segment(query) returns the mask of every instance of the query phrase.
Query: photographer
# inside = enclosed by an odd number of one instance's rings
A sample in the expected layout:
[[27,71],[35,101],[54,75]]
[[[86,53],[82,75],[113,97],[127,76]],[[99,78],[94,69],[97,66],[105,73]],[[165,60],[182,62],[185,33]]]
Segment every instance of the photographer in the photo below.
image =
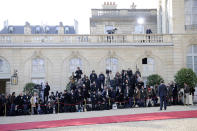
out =
[[102,89],[104,88],[105,80],[105,75],[101,72],[99,75],[100,84],[102,85],[100,85]]
[[82,69],[81,71],[80,67],[77,67],[76,73],[75,71],[77,82],[80,78],[81,80],[81,75],[83,74]]

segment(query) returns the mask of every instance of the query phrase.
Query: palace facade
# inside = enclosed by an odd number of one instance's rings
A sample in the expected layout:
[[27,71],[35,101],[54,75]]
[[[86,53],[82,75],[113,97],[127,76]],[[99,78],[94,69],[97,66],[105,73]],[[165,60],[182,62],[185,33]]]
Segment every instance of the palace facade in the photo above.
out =
[[[106,69],[112,70],[113,74],[124,69],[131,68],[134,73],[138,67],[144,80],[151,74],[159,74],[164,78],[166,83],[174,80],[174,76],[178,70],[184,67],[192,68],[197,74],[197,10],[197,2],[194,0],[159,0],[159,4],[157,9],[136,9],[133,7],[130,9],[117,9],[116,3],[105,3],[102,9],[92,9],[92,15],[90,19],[90,35],[83,35],[75,34],[75,28],[61,24],[53,27],[49,26],[42,27],[38,26],[32,26],[28,23],[20,28],[15,26],[6,26],[0,33],[0,92],[8,94],[14,91],[18,93],[22,92],[25,84],[29,82],[39,83],[48,81],[51,87],[51,91],[63,91],[68,81],[69,76],[75,71],[78,66],[83,70],[83,73],[89,75],[94,68],[97,74],[101,72],[105,73]],[[149,28],[152,32],[146,33]],[[115,31],[111,33],[108,31]]]

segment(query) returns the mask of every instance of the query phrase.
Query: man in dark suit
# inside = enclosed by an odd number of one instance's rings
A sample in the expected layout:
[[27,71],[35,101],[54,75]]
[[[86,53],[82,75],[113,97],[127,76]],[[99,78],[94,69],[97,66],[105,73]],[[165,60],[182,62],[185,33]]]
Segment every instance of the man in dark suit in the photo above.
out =
[[165,85],[163,80],[162,79],[160,86],[159,87],[159,91],[158,91],[160,99],[160,110],[162,110],[163,106],[164,104],[164,107],[165,111],[167,107],[166,106],[166,102],[167,90],[166,85]]
[[105,80],[105,75],[101,72],[99,75],[99,80],[101,85],[99,85],[103,88],[102,89],[104,88]]
[[50,89],[50,87],[47,81],[46,84],[44,91],[44,101],[45,103],[48,102],[48,98]]
[[76,73],[75,71],[77,82],[80,78],[81,80],[81,75],[83,74],[82,69],[81,71],[80,67],[77,67]]
[[96,82],[97,78],[97,75],[93,69],[92,72],[90,75],[90,79],[91,83]]

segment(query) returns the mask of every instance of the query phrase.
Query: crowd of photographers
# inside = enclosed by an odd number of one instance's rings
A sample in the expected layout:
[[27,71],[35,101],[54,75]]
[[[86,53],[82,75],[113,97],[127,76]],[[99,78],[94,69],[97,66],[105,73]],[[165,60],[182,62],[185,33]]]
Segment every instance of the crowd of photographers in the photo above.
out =
[[[0,116],[28,115],[31,114],[46,114],[68,112],[79,112],[88,111],[105,110],[121,108],[144,107],[156,106],[159,105],[158,92],[158,85],[151,87],[147,85],[145,88],[141,77],[141,73],[137,70],[134,74],[131,69],[126,70],[122,70],[122,73],[117,72],[113,77],[111,71],[107,70],[105,74],[101,72],[100,74],[96,74],[94,70],[92,72],[89,77],[83,74],[82,70],[78,67],[75,73],[72,74],[64,92],[50,92],[50,87],[48,83],[35,86],[39,93],[34,93],[34,95],[26,94],[22,94],[22,93],[17,96],[16,97],[15,92],[6,96],[4,94],[0,94]],[[184,95],[172,81],[171,83],[167,85],[167,104],[169,105],[184,104]],[[191,90],[190,93],[194,93]]]

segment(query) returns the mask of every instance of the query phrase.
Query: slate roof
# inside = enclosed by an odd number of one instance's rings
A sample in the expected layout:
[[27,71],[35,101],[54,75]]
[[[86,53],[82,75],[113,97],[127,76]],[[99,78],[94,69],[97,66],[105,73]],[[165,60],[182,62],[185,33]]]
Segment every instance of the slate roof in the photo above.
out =
[[[31,28],[31,34],[58,34],[58,30],[57,32],[58,26],[43,26],[45,27],[38,25],[34,26],[30,26]],[[9,25],[11,26],[5,27],[0,31],[0,34],[24,34],[24,26],[15,26]],[[76,34],[75,30],[73,26],[64,26],[64,34]]]

